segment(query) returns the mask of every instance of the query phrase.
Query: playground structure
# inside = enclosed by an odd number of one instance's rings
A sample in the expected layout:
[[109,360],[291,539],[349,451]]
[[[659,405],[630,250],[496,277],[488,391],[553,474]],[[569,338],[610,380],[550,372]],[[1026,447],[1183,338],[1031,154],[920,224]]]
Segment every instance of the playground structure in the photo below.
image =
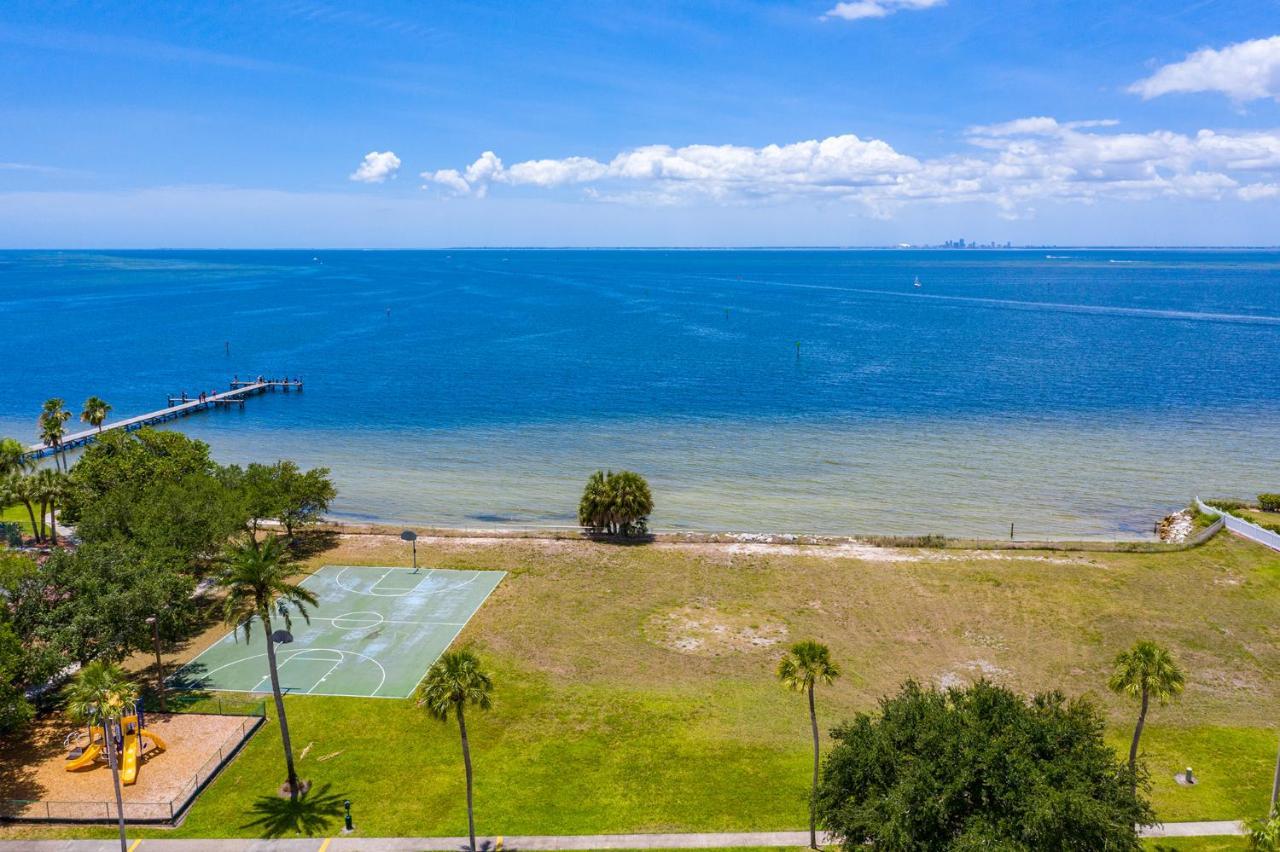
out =
[[[89,730],[89,743],[81,749],[71,751],[65,770],[71,772],[92,768],[107,758],[106,737],[114,733],[123,732],[115,738],[120,745],[118,756],[121,784],[128,786],[136,782],[141,759],[145,754],[165,751],[167,747],[163,739],[141,726],[140,713],[122,717],[118,725],[114,724],[91,726]],[[80,739],[80,732],[76,732],[76,739]]]

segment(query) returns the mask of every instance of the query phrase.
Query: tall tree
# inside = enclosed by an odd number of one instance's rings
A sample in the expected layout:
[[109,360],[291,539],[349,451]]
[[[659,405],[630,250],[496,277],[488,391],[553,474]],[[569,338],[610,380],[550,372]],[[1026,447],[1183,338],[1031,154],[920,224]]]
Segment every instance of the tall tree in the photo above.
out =
[[416,691],[417,704],[442,722],[448,722],[451,713],[455,715],[459,726],[465,771],[468,823],[471,852],[477,850],[473,796],[473,773],[464,708],[469,705],[487,711],[492,705],[491,693],[493,688],[492,678],[482,670],[479,658],[468,650],[444,653],[431,667]]
[[181,635],[195,623],[197,603],[191,597],[196,583],[189,575],[179,572],[171,562],[160,561],[137,548],[124,543],[85,543],[73,551],[58,551],[11,587],[4,588],[17,632],[34,647],[48,647],[80,664],[99,659],[117,662],[152,645],[151,632],[144,620],[148,615],[159,615],[161,632],[168,639]]
[[292,539],[297,528],[319,521],[336,495],[336,489],[330,478],[330,469],[322,467],[301,471],[296,463],[286,460],[275,465],[280,505],[276,518],[285,528],[287,535]]
[[280,538],[273,536],[260,543],[251,538],[228,549],[226,567],[218,582],[227,591],[223,604],[223,619],[229,625],[242,628],[247,642],[251,639],[254,618],[261,622],[267,648],[267,659],[274,700],[281,730],[287,773],[287,781],[291,799],[297,799],[299,789],[287,719],[279,679],[271,617],[274,610],[281,618],[287,630],[292,626],[292,610],[309,622],[308,606],[316,606],[317,600],[311,592],[290,579],[294,572],[287,550]]
[[786,688],[798,692],[807,693],[813,744],[813,767],[810,803],[810,844],[812,849],[818,849],[816,833],[816,816],[815,803],[818,789],[820,761],[820,739],[815,707],[815,686],[819,683],[830,685],[840,674],[838,667],[831,661],[828,647],[815,641],[807,640],[793,645],[779,662],[777,672],[778,678]]
[[862,713],[831,731],[834,744],[824,761],[817,803],[820,824],[850,852],[863,849],[929,851],[990,849],[1059,852],[1084,849],[1140,852],[1143,846],[1136,827],[1155,822],[1151,808],[1131,785],[1131,775],[1106,740],[1103,716],[1087,698],[1069,699],[1054,691],[1026,698],[988,682],[942,691],[907,682],[896,696],[881,700],[878,714]]
[[[32,487],[40,505],[39,521],[40,525],[39,538],[49,538],[52,544],[57,545],[57,510],[69,493],[69,483],[66,473],[45,467],[41,469],[32,478]],[[46,529],[46,518],[49,524]]]
[[33,477],[23,475],[19,470],[13,470],[0,480],[0,507],[17,504],[23,505],[27,512],[32,532],[32,537],[38,540],[39,532],[35,508],[35,504],[37,500]]
[[1136,782],[1136,769],[1139,744],[1149,707],[1149,701],[1154,698],[1163,705],[1181,693],[1185,684],[1184,674],[1168,650],[1151,641],[1143,640],[1136,643],[1132,648],[1117,655],[1108,685],[1113,692],[1139,699],[1140,708],[1129,751],[1128,764]]
[[96,718],[103,726],[109,765],[111,770],[117,806],[119,837],[122,852],[128,851],[119,772],[120,758],[112,728],[119,726],[121,718],[131,710],[138,694],[137,687],[127,679],[124,671],[117,665],[103,661],[94,661],[82,668],[68,690],[68,707],[74,715],[84,718]]
[[107,416],[112,409],[111,405],[95,395],[88,398],[85,402],[80,416],[80,420],[97,428],[100,433]]
[[50,398],[43,404],[41,413],[38,419],[39,430],[42,441],[48,446],[58,451],[65,433],[65,423],[71,418],[71,412],[65,408],[65,401],[60,398]]

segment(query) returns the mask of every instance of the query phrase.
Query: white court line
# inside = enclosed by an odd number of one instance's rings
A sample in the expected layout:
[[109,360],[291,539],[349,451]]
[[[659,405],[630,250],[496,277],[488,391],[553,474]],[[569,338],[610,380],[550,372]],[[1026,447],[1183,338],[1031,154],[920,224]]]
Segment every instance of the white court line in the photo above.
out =
[[[286,658],[277,664],[276,670],[278,676],[290,662],[313,649],[303,648],[294,651]],[[266,675],[257,682],[252,692],[258,692],[260,687],[264,681],[270,681],[270,670]],[[282,687],[282,691],[287,693],[293,690]],[[340,656],[336,664],[340,664],[344,659]],[[303,662],[311,661],[311,658],[303,658]],[[264,654],[257,656],[266,656],[265,652]],[[316,660],[319,661],[329,661],[327,660]]]
[[[465,622],[424,621],[411,621],[384,619],[383,621],[371,623],[367,626],[373,627],[383,624],[397,624],[412,625],[435,626],[457,626],[465,624]],[[312,621],[334,621],[359,620],[357,619],[352,619],[348,616],[325,617],[321,616],[312,616]]]
[[[444,647],[445,652],[465,627],[483,607],[488,598],[500,584],[507,574],[504,570],[497,572],[483,572],[487,573],[495,573],[499,574],[498,580],[490,589],[477,605],[473,608],[471,613],[463,624],[459,626]],[[426,676],[431,667],[441,655],[437,655],[415,683],[405,698],[411,698],[419,685]],[[476,571],[477,576],[482,572]]]
[[[452,574],[470,573],[471,577],[453,586],[431,591],[426,594],[457,590],[478,580],[481,575],[497,574],[499,579],[473,609],[464,622],[388,622],[429,626],[453,626],[457,628],[445,646],[446,650],[480,610],[489,597],[506,576],[508,572],[473,569],[446,569],[430,568],[419,569],[419,573],[442,572]],[[357,595],[363,594],[336,581],[348,570],[355,568],[377,568],[386,566],[348,566],[324,565],[319,570],[308,573],[299,584],[304,585],[320,575],[333,578],[333,584]],[[164,680],[168,683],[178,678],[190,667],[194,666],[203,656],[228,640],[236,644],[241,625],[237,625]],[[396,696],[375,694],[384,686],[387,675],[385,667],[375,658],[356,652],[344,652],[338,649],[326,649],[339,653],[349,653],[368,660],[379,666],[382,680],[373,693],[360,694],[342,693],[323,693],[333,697],[400,699]],[[194,680],[206,680],[221,669],[267,655],[264,653],[243,657],[217,667],[198,676],[190,675]],[[252,689],[220,687],[204,684],[199,689],[208,692],[239,693],[260,693],[256,686]],[[385,577],[395,570],[412,571],[409,566],[394,566],[387,569],[381,577]],[[406,697],[410,697],[435,660],[432,660]],[[333,621],[333,617],[313,616],[311,620],[324,620]],[[383,594],[382,597],[404,597],[406,594],[394,595]],[[299,649],[298,653],[314,649]],[[336,569],[336,576],[328,569]],[[269,674],[260,680],[269,680]]]

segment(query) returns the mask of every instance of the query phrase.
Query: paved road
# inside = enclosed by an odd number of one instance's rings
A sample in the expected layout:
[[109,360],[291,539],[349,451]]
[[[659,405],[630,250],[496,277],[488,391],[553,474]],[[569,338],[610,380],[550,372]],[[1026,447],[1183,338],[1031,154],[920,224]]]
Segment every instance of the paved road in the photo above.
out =
[[[808,833],[804,831],[747,833],[574,835],[570,836],[510,836],[501,839],[505,850],[529,850],[696,849],[737,847],[802,847],[808,844]],[[130,852],[456,852],[465,847],[468,839],[460,837],[410,838],[364,838],[353,836],[315,839],[252,840],[248,839],[204,840],[177,840],[151,839],[130,841]],[[1146,837],[1185,837],[1241,835],[1245,831],[1240,821],[1207,822],[1168,823],[1142,832]],[[118,841],[49,840],[45,841],[10,841],[0,845],[4,849],[37,852],[119,852]],[[495,839],[480,840],[482,849],[495,852]]]

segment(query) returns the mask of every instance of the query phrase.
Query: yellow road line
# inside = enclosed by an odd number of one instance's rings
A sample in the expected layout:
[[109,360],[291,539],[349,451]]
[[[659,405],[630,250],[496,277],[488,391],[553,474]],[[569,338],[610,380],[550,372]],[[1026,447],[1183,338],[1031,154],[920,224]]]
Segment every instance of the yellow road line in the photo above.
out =
[[326,838],[322,844],[319,848],[318,852],[326,852],[333,838]]
[[133,840],[133,842],[128,848],[127,852],[135,852],[135,851],[142,841],[142,839],[141,838]]

